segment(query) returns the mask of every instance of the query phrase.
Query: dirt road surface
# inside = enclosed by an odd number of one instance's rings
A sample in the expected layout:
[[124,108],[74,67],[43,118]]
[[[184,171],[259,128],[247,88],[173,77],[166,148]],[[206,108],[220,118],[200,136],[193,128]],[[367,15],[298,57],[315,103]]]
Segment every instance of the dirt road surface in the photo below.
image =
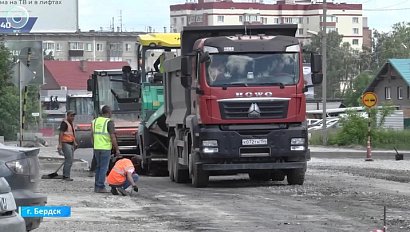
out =
[[[376,160],[372,162],[365,162],[363,158],[313,158],[309,163],[305,184],[301,186],[290,186],[285,182],[253,182],[245,175],[211,177],[210,187],[203,189],[196,189],[187,184],[177,184],[170,181],[168,177],[158,177],[142,176],[138,184],[140,189],[139,193],[124,197],[93,193],[94,179],[84,171],[74,170],[72,175],[74,182],[65,182],[61,180],[42,180],[40,191],[48,194],[48,205],[67,205],[72,207],[72,215],[68,218],[45,218],[38,231],[54,232],[59,231],[316,231],[369,231],[383,227],[383,207],[387,206],[387,221],[388,231],[410,231],[410,160],[397,161],[393,160]],[[58,163],[54,161],[42,160],[43,174],[51,173]]]

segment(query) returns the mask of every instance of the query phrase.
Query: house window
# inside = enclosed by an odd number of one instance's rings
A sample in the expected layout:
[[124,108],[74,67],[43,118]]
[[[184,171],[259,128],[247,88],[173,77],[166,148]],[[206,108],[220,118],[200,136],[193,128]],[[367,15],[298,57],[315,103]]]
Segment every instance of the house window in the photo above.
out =
[[191,23],[195,22],[195,15],[190,15],[188,20],[190,24]]
[[399,100],[403,99],[402,88],[403,87],[397,87],[397,97]]
[[258,16],[256,15],[245,15],[245,18],[246,22],[257,22],[258,20]]
[[261,23],[263,24],[267,24],[267,18],[265,17],[261,17]]
[[285,17],[285,23],[292,23],[293,18],[289,17]]
[[109,44],[109,50],[112,51],[122,51],[122,49],[121,44],[117,43],[113,43]]
[[391,91],[390,87],[385,87],[385,98],[386,100],[390,100],[391,98]]
[[274,24],[279,24],[279,18],[274,18]]
[[358,39],[353,39],[352,42],[353,45],[358,45],[359,44]]
[[185,23],[184,17],[182,17],[180,18],[181,24],[182,25],[183,25],[184,27]]
[[84,50],[84,44],[81,42],[70,42],[69,45],[70,50]]
[[97,43],[96,46],[96,51],[103,51],[103,44],[101,43]]
[[299,24],[303,24],[303,17],[299,17],[298,20],[299,20]]
[[44,42],[43,45],[43,49],[46,50],[54,50],[55,46],[55,43],[53,42]]
[[177,22],[177,18],[175,16],[173,19],[173,23],[175,26]]
[[243,22],[243,16],[239,16],[239,22]]
[[127,43],[125,45],[125,51],[127,51],[127,52],[131,50],[131,45]]
[[336,28],[328,27],[327,29],[327,33],[332,33],[330,32],[336,31]]
[[298,29],[299,34],[302,35],[303,35],[303,31],[304,33],[303,28],[299,28],[301,29]]
[[196,22],[202,22],[203,20],[203,15],[197,15],[196,18]]
[[86,51],[92,51],[92,44],[90,43],[86,43]]
[[224,16],[218,16],[217,18],[217,22],[222,22],[223,24],[224,20]]
[[353,34],[359,34],[359,29],[357,28],[353,28]]
[[56,43],[56,51],[61,51],[62,49],[62,45],[60,43]]
[[408,85],[407,90],[407,99],[410,99],[410,88]]
[[309,24],[309,17],[306,18],[306,23]]
[[359,18],[357,17],[353,17],[352,19],[352,23],[359,23]]

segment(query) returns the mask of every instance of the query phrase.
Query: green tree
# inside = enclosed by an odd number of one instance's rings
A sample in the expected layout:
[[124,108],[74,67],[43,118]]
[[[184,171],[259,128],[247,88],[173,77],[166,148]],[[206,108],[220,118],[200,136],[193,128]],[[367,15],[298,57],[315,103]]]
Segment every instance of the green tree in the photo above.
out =
[[387,60],[393,58],[410,58],[410,23],[400,22],[402,23],[397,23],[392,26],[392,30],[388,33],[380,32],[376,30],[373,34],[373,48],[374,52],[372,56],[373,63],[372,70],[377,70],[386,63]]
[[[327,34],[327,91],[327,98],[344,98],[347,92],[352,86],[352,80],[359,74],[370,67],[371,61],[371,56],[369,56],[370,50],[365,48],[362,52],[353,49],[349,43],[342,43],[343,36],[338,34],[335,30],[331,32]],[[312,41],[309,45],[305,46],[305,50],[317,52],[321,51],[322,35],[320,32],[319,35],[312,37]],[[316,94],[317,96],[321,96],[321,88],[315,88]]]
[[366,88],[368,87],[372,80],[372,77],[370,72],[363,72],[357,76],[352,82],[352,83],[347,90],[344,99],[343,103],[348,107],[354,107],[361,106],[361,97]]
[[0,43],[0,83],[2,83],[0,86],[0,135],[2,135],[7,139],[15,139],[18,128],[19,122],[19,99],[17,94],[17,89],[11,82],[12,63],[10,59],[10,55],[9,51],[5,48],[4,44]]

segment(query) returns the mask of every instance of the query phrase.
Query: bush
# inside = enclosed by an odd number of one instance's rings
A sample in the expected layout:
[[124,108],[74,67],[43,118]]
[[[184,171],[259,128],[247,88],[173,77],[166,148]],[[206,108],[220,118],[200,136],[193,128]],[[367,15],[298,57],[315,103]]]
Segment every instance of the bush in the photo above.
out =
[[[360,114],[356,112],[347,112],[347,117],[341,118],[339,122],[341,127],[336,129],[328,129],[328,145],[347,146],[366,146],[368,137],[368,119],[360,116]],[[374,110],[370,111],[371,125],[371,144],[373,148],[392,149],[395,147],[398,149],[403,149],[410,150],[410,130],[401,130],[384,129],[380,127],[385,118],[391,111],[391,109],[385,109],[378,112],[381,118],[377,124],[376,121],[376,111]],[[321,129],[316,131],[311,131],[311,135],[310,144],[315,145],[322,145],[322,133]]]
[[366,118],[361,117],[359,113],[351,111],[352,112],[347,112],[347,117],[341,118],[339,122],[342,127],[340,131],[336,133],[336,137],[334,141],[335,144],[343,146],[353,144],[361,144],[359,145],[365,144],[367,140],[368,128],[368,122]]

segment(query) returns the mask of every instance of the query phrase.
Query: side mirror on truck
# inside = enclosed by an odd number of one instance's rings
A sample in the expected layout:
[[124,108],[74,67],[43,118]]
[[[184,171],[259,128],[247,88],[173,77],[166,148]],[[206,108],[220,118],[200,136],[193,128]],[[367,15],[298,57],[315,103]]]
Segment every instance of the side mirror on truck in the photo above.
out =
[[92,92],[94,88],[94,79],[88,79],[87,82],[87,91],[91,91]]
[[318,54],[312,53],[311,56],[311,74],[312,84],[315,85],[321,84],[323,80],[322,67],[322,56]]
[[321,73],[322,71],[322,56],[318,54],[314,53],[311,53],[311,72],[314,73]]
[[183,56],[185,57],[181,57],[181,84],[184,88],[188,88],[191,87],[192,83],[191,74],[191,65],[190,60],[188,56]]

